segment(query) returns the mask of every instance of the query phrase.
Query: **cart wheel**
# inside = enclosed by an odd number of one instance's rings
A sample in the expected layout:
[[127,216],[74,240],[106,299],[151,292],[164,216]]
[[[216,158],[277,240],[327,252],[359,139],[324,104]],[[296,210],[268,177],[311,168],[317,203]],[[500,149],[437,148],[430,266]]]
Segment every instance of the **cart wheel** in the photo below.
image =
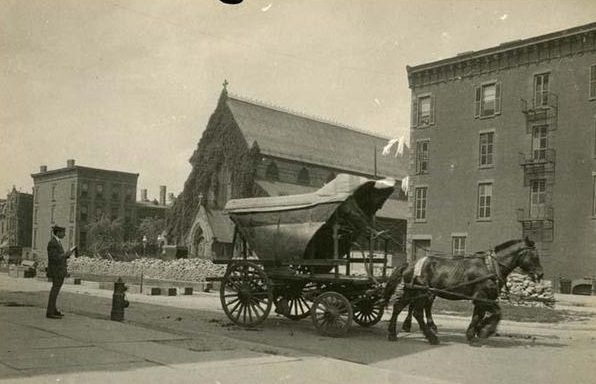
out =
[[363,297],[354,302],[354,321],[359,325],[363,327],[368,327],[372,326],[376,324],[381,320],[384,311],[384,307],[382,303],[370,297]]
[[351,324],[353,314],[350,302],[340,293],[329,291],[320,295],[315,299],[311,308],[311,316],[314,324],[317,329],[322,335],[334,337],[341,337],[346,335]]
[[314,294],[318,289],[317,285],[313,283],[295,283],[283,287],[283,294],[280,294],[276,302],[276,311],[286,317],[292,320],[300,320],[306,318],[310,315],[310,311]]
[[248,327],[257,325],[266,319],[271,309],[273,301],[271,287],[269,280],[261,267],[254,263],[242,261],[229,265],[222,282],[220,290],[220,298],[223,310],[231,321],[238,325]]

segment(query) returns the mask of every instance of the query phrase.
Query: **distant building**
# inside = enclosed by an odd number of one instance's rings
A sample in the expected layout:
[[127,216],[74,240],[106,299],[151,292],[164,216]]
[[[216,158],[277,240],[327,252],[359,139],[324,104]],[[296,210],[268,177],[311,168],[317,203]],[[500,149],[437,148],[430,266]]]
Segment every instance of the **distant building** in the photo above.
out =
[[233,236],[233,224],[222,211],[228,199],[264,196],[278,196],[313,192],[334,178],[339,172],[372,178],[392,177],[398,180],[398,189],[378,214],[377,224],[391,229],[394,236],[401,242],[405,241],[407,206],[404,195],[399,188],[401,180],[407,173],[408,147],[402,156],[382,156],[381,152],[389,139],[376,135],[251,100],[229,95],[224,87],[217,106],[190,161],[193,167],[182,193],[177,197],[170,222],[169,240],[187,245],[192,256],[210,258],[216,254],[223,255],[229,254]]
[[408,237],[414,259],[430,250],[458,254],[488,249],[506,240],[528,236],[537,242],[546,275],[550,277],[563,276],[570,278],[596,275],[596,22],[558,32],[503,44],[494,47],[408,68],[408,75],[412,98],[411,146],[414,152],[410,164],[410,219],[408,223]]
[[27,253],[31,246],[31,226],[33,199],[33,195],[17,191],[15,187],[8,194],[5,200],[0,200],[0,251],[4,256],[9,255],[14,258],[20,258],[23,253]]
[[69,246],[78,245],[82,250],[87,248],[87,225],[104,215],[114,219],[121,217],[126,221],[134,223],[136,219],[136,191],[138,174],[125,172],[92,168],[75,165],[74,160],[67,160],[67,167],[48,171],[46,166],[40,166],[40,172],[32,175],[34,183],[32,246],[35,253],[46,256],[46,247],[50,237],[50,227],[56,224],[66,228],[66,236],[63,243]]
[[137,202],[136,207],[136,211],[137,223],[140,223],[143,219],[147,218],[158,219],[166,219],[166,217],[168,210],[171,206],[167,203],[166,198],[166,186],[161,185],[160,188],[160,194],[159,199],[149,200],[147,197],[147,189],[141,189],[141,199]]

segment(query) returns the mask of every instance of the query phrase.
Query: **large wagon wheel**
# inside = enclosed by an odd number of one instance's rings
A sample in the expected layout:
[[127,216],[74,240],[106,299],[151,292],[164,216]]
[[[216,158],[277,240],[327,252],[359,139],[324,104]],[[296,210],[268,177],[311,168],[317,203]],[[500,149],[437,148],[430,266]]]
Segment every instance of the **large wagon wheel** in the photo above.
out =
[[271,286],[270,282],[262,268],[256,264],[249,262],[243,261],[230,264],[223,278],[220,290],[220,298],[223,310],[231,321],[239,325],[248,327],[257,325],[266,319],[271,309],[273,299]]
[[359,325],[363,327],[369,327],[374,325],[378,323],[381,319],[383,315],[384,309],[384,305],[378,300],[373,297],[367,296],[356,299],[353,304],[354,310],[354,321]]
[[311,316],[316,329],[325,336],[338,337],[344,336],[348,331],[351,325],[353,314],[351,305],[347,298],[341,294],[333,291],[329,291],[320,295],[315,299],[311,308]]

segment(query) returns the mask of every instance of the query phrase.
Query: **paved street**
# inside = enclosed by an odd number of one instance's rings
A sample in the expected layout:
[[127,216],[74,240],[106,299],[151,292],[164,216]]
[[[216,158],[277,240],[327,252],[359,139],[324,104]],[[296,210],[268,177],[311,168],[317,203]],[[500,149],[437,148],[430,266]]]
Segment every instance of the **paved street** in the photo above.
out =
[[[0,334],[3,341],[0,353],[0,377],[11,382],[98,382],[113,381],[235,383],[310,382],[333,383],[361,382],[456,383],[557,383],[562,382],[593,383],[593,363],[596,359],[595,346],[596,323],[594,319],[552,325],[503,322],[499,336],[489,340],[480,347],[468,347],[463,334],[467,319],[448,316],[437,316],[442,344],[437,347],[429,346],[418,333],[402,334],[396,344],[385,340],[385,321],[370,329],[354,327],[347,338],[335,339],[319,336],[309,320],[294,322],[272,315],[259,329],[247,330],[232,326],[220,309],[217,294],[196,294],[192,296],[165,297],[128,294],[131,305],[126,311],[126,321],[122,323],[109,321],[111,292],[87,286],[66,285],[58,303],[66,314],[63,320],[50,320],[43,316],[49,283],[31,279],[12,279],[0,273]],[[593,300],[579,303],[589,309]],[[582,307],[584,320],[591,313]]]

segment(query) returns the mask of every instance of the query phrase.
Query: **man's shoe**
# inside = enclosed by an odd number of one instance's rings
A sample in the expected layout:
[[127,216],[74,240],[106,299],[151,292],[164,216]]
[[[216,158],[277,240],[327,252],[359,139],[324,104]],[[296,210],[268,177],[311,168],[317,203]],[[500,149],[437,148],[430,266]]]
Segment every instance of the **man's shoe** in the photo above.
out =
[[62,316],[55,314],[46,314],[46,317],[52,319],[61,319],[62,317]]

